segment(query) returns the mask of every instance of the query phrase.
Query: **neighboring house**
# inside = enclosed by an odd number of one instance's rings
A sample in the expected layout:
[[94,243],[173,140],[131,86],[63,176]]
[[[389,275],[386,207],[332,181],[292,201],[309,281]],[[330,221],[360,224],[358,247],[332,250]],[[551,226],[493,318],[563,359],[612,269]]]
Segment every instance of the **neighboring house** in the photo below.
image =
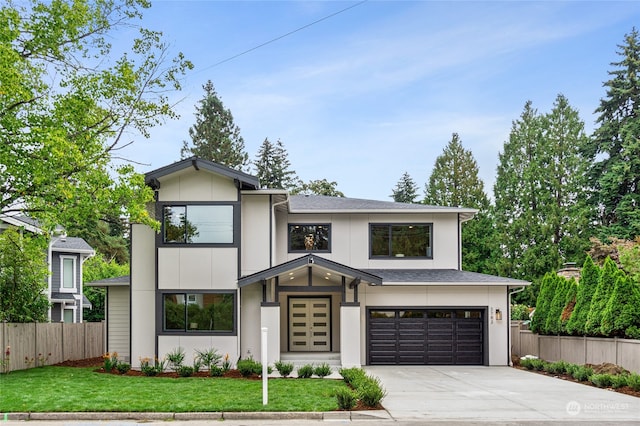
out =
[[[83,238],[69,237],[63,233],[51,237],[47,254],[49,273],[47,291],[47,296],[51,303],[48,313],[48,319],[52,322],[82,323],[83,319],[83,310],[92,308],[90,301],[83,294],[82,268],[84,262],[95,254],[93,248],[87,244]],[[14,226],[25,231],[36,234],[42,234],[43,230],[38,225],[37,220],[21,215],[0,215],[0,232],[10,226]]]
[[130,346],[129,338],[130,314],[130,276],[124,276],[104,279],[92,282],[85,283],[85,286],[100,287],[105,289],[105,300],[104,304],[105,310],[106,336],[105,347],[108,348],[108,352],[117,353],[122,360],[129,360]]
[[161,357],[181,346],[190,360],[196,349],[216,348],[234,360],[251,356],[261,361],[261,328],[267,328],[268,364],[298,353],[333,354],[344,367],[381,364],[441,364],[508,365],[510,361],[509,322],[510,294],[530,283],[461,270],[461,224],[475,216],[475,209],[317,196],[290,196],[286,190],[262,190],[256,177],[197,158],[189,158],[146,174],[146,182],[157,194],[152,208],[163,229],[158,233],[146,225],[134,224],[131,229],[131,294],[130,357],[133,367],[139,367],[141,357]]

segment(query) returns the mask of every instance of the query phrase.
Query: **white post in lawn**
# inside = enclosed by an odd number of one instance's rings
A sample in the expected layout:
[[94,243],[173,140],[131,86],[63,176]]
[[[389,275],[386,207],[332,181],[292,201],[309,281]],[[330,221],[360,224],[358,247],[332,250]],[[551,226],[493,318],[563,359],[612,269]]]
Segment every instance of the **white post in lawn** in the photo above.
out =
[[268,401],[268,354],[267,347],[268,327],[262,327],[261,340],[261,358],[262,364],[263,398],[263,405],[267,405]]

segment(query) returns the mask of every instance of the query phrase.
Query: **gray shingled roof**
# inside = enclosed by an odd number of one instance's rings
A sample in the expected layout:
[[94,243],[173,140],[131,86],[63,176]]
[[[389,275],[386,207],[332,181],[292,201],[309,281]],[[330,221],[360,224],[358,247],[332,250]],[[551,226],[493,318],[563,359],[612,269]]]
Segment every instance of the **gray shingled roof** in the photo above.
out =
[[121,286],[130,286],[130,275],[126,275],[112,278],[108,278],[91,282],[84,283],[86,284],[84,285],[96,287]]
[[[59,302],[64,301],[72,302],[75,304],[78,300],[74,297],[74,293],[70,293],[52,292],[51,296],[51,300],[55,302]],[[92,309],[92,305],[88,298],[84,294],[82,295],[83,301],[83,307],[86,308]]]
[[448,283],[446,284],[456,283],[509,285],[518,286],[529,285],[530,283],[526,281],[478,273],[451,269],[363,269],[363,271],[380,277],[384,280],[382,284],[397,283],[415,283]]
[[84,252],[89,253],[95,252],[93,249],[84,239],[76,237],[67,237],[64,239],[60,238],[53,243],[52,248],[56,251]]
[[401,212],[416,213],[459,213],[466,216],[472,217],[477,211],[477,209],[458,207],[451,207],[433,206],[421,204],[400,203],[389,201],[370,200],[344,197],[336,197],[313,195],[294,195],[290,197],[290,203],[289,212],[294,213],[340,212],[370,212],[374,213],[385,212],[390,212],[397,213]]
[[204,170],[231,178],[239,183],[241,189],[259,189],[259,178],[241,171],[236,170],[211,161],[193,156],[189,158],[178,161],[174,163],[146,173],[145,178],[146,184],[156,188],[158,184],[158,180],[168,175],[187,169],[192,168],[195,170]]

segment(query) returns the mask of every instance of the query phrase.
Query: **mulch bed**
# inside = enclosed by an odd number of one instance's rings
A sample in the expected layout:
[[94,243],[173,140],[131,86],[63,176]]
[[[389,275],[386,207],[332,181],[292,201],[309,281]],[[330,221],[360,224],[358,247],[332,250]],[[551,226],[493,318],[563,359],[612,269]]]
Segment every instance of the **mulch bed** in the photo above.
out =
[[[530,370],[514,363],[514,368],[543,375],[589,386],[598,387],[589,381],[580,381],[575,379],[571,376],[566,374],[552,374],[545,371]],[[640,391],[634,390],[627,386],[616,388],[609,387],[603,389],[640,398]],[[612,371],[609,367],[613,364],[607,364],[593,365],[587,364],[586,366],[593,368],[596,373],[602,373],[617,374],[617,371]]]

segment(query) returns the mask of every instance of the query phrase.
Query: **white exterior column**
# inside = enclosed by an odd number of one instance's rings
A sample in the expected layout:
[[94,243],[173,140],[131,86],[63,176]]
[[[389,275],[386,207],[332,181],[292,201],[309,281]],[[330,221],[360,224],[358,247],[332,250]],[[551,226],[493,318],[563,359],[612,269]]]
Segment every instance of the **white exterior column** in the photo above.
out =
[[[260,328],[265,327],[268,329],[267,348],[267,357],[266,364],[271,365],[280,360],[280,308],[279,304],[268,304],[270,303],[261,305],[260,324]],[[265,363],[265,360],[260,359],[260,362]]]
[[340,308],[340,334],[341,364],[343,368],[361,367],[361,355],[360,344],[361,340],[360,313],[360,308],[359,304],[342,304]]

